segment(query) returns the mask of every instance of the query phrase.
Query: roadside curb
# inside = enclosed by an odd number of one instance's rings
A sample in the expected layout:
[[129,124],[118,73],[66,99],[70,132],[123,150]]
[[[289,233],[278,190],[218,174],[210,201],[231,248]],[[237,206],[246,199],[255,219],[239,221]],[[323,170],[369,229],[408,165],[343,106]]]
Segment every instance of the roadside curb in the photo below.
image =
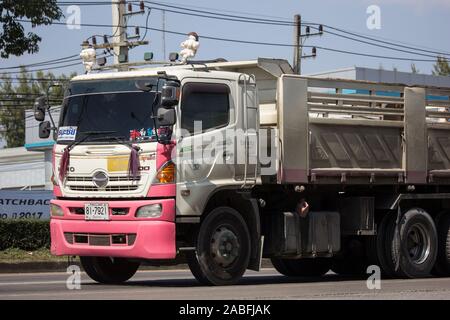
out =
[[21,273],[42,272],[65,271],[68,265],[67,261],[53,262],[45,261],[40,262],[30,262],[8,263],[0,263],[0,273]]
[[[47,272],[66,272],[68,265],[68,261],[60,261],[56,262],[44,261],[39,262],[29,261],[31,262],[8,263],[0,262],[0,274],[7,273],[24,273]],[[142,264],[139,269],[142,270],[188,270],[189,268],[187,264],[183,263],[182,264],[166,265],[159,266]],[[261,267],[273,267],[269,259],[263,259]],[[72,264],[79,265],[79,260],[74,260]]]

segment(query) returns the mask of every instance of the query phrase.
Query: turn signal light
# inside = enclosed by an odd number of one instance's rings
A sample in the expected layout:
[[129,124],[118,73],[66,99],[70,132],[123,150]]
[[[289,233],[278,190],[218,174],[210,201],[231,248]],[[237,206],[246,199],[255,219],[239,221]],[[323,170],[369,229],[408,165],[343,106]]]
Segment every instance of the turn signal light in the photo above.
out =
[[50,210],[51,216],[63,216],[64,214],[63,209],[59,206],[55,204],[50,204]]
[[156,175],[155,182],[158,183],[164,184],[169,183],[174,183],[175,181],[175,167],[174,162],[170,161],[168,162],[162,166]]

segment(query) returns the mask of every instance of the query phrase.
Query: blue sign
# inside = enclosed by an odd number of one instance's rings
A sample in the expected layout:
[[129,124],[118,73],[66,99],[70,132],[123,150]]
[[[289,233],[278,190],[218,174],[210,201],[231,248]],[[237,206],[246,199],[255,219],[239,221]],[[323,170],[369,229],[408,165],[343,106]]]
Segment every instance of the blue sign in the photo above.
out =
[[48,220],[50,217],[50,201],[53,197],[53,191],[28,191],[30,190],[22,191],[18,191],[0,190],[0,219],[31,219]]

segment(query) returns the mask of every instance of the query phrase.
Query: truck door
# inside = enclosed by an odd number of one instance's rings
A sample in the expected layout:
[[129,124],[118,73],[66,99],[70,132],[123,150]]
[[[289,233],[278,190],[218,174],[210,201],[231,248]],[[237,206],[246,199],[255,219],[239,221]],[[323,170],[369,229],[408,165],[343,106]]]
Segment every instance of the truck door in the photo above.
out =
[[227,135],[227,131],[232,133],[236,126],[234,94],[236,88],[231,85],[231,81],[214,79],[214,83],[209,79],[196,79],[183,80],[181,99],[179,110],[179,130],[177,148],[177,210],[182,210],[182,214],[200,214],[207,195],[215,188],[221,185],[229,185],[234,179],[234,153],[232,136]]

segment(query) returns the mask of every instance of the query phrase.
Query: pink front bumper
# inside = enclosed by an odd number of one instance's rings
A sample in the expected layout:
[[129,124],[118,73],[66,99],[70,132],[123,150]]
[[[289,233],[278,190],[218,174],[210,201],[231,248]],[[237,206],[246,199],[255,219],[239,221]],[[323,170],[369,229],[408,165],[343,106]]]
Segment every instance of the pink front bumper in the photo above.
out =
[[[55,255],[102,256],[153,259],[172,259],[176,257],[175,211],[175,199],[170,199],[156,200],[116,201],[107,201],[110,208],[130,208],[127,216],[111,216],[111,221],[84,221],[84,215],[74,214],[72,208],[83,208],[86,201],[52,200],[52,203],[63,207],[64,217],[52,217],[50,224],[51,234],[51,252]],[[117,235],[133,235],[134,240],[123,244],[94,244],[89,241],[85,243],[77,243],[74,237],[70,236],[71,242],[67,239],[70,234],[76,235],[99,236],[105,237]],[[134,217],[136,210],[141,206],[156,203],[161,203],[163,212],[162,217],[155,219],[138,219]]]

